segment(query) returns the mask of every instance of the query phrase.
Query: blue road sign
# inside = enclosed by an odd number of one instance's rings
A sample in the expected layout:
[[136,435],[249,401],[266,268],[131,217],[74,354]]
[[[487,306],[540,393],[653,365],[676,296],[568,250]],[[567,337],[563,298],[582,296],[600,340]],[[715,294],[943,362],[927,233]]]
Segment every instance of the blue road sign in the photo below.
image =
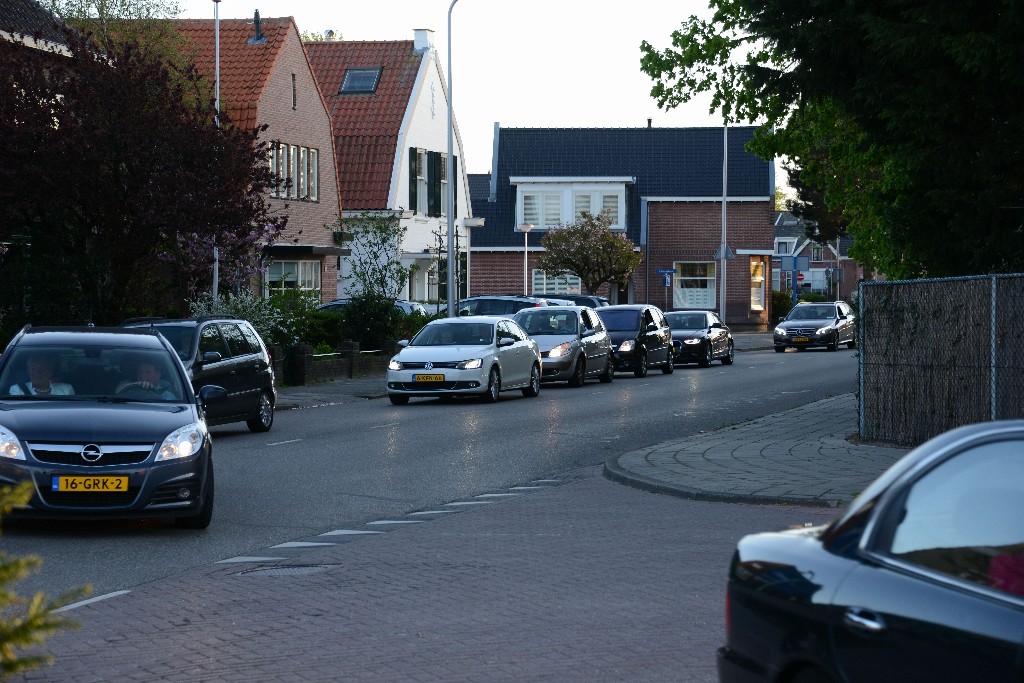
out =
[[654,271],[658,274],[674,274],[676,269],[672,268],[663,268],[661,269],[657,269]]

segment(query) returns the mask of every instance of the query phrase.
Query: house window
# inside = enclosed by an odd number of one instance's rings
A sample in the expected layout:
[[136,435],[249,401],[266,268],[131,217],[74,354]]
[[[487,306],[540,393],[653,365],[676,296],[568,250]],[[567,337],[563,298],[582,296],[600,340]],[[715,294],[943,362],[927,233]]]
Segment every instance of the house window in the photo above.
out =
[[534,296],[565,294],[582,294],[582,281],[578,276],[568,273],[553,273],[540,269],[531,269],[531,289]]
[[428,210],[427,164],[427,154],[425,150],[417,150],[416,179],[416,205],[415,209],[416,213],[427,216]]
[[291,92],[292,98],[292,108],[294,111],[297,107],[297,85],[296,74],[292,73],[291,76],[291,82],[292,88]]
[[613,193],[590,191],[576,191],[573,195],[574,220],[579,220],[583,212],[588,212],[595,216],[606,211],[611,221],[610,228],[621,228],[620,215],[621,196],[617,193]]
[[673,293],[673,307],[686,309],[693,308],[712,309],[716,304],[716,266],[715,261],[709,262],[677,262],[673,265],[675,269]]
[[812,256],[811,260],[814,262],[821,262],[824,260],[823,255],[823,249],[822,245],[812,245]]
[[271,197],[290,198],[318,201],[319,193],[318,150],[311,148],[280,143],[271,147],[270,154],[270,171],[278,176],[278,184],[270,189]]
[[548,229],[557,227],[561,221],[562,211],[562,194],[555,192],[523,192],[522,209],[523,223],[532,224],[538,228]]
[[447,165],[447,154],[441,154],[439,171],[440,181],[440,190],[441,194],[440,201],[440,215],[447,216],[448,190]]
[[751,290],[750,307],[752,311],[763,311],[765,308],[765,263],[762,261],[751,261],[750,267],[751,279]]
[[297,289],[319,291],[321,286],[319,261],[273,261],[268,265],[265,283],[267,292],[271,294],[284,292],[289,289]]
[[339,94],[356,93],[374,93],[378,84],[381,71],[381,68],[355,68],[347,69],[340,89]]
[[778,255],[789,255],[792,253],[793,243],[789,240],[776,240],[776,249],[775,253]]

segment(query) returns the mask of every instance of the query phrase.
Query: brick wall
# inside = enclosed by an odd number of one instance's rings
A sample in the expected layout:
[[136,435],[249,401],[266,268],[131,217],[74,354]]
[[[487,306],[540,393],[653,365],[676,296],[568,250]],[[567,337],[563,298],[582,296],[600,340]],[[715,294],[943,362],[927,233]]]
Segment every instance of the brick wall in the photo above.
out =
[[[335,166],[333,140],[328,113],[320,96],[297,32],[291,30],[268,82],[259,105],[259,122],[268,124],[268,129],[261,135],[264,140],[279,140],[285,143],[318,149],[319,200],[315,202],[305,200],[269,198],[270,209],[288,215],[288,224],[278,242],[334,246],[332,232],[339,214],[338,180]],[[296,256],[301,260],[319,259],[321,263],[322,298],[325,302],[337,297],[337,256]],[[292,108],[292,73],[296,78],[296,107]]]

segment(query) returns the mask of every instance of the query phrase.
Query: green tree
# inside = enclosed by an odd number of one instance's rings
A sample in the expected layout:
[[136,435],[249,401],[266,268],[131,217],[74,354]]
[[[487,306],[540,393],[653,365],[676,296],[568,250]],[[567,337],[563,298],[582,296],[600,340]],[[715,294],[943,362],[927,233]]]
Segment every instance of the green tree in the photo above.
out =
[[579,219],[548,231],[542,239],[541,243],[545,250],[541,255],[540,266],[546,271],[553,273],[570,273],[580,277],[586,293],[594,294],[604,284],[612,282],[625,283],[642,261],[642,254],[635,250],[633,243],[624,234],[610,231],[611,219],[605,211],[598,215],[583,211]]
[[363,212],[357,216],[339,218],[339,226],[346,238],[351,254],[345,257],[349,267],[350,282],[346,285],[346,291],[353,296],[365,294],[394,302],[408,281],[409,271],[401,262],[401,248],[408,229],[401,224],[400,216],[394,212]]
[[[59,629],[78,626],[74,622],[55,614],[56,610],[88,593],[88,588],[72,591],[56,600],[49,600],[41,593],[36,593],[31,599],[24,599],[8,588],[9,584],[24,579],[39,568],[41,561],[37,556],[12,557],[0,551],[0,677],[6,678],[10,675],[52,664],[52,657],[46,653],[21,656],[20,651],[38,646]],[[9,513],[14,506],[25,504],[30,499],[33,489],[31,482],[25,482],[15,488],[5,487],[0,488],[0,517]]]
[[782,0],[712,0],[713,16],[709,22],[692,16],[672,36],[672,46],[661,51],[642,42],[641,69],[656,81],[651,93],[662,107],[671,108],[703,92],[712,92],[712,109],[720,109],[728,120],[765,121],[767,125],[756,145],[760,153],[805,158],[800,177],[809,185],[817,186],[829,208],[844,213],[855,240],[854,255],[866,257],[891,276],[946,275],[1024,269],[1024,168],[1019,137],[1024,111],[1006,104],[1005,94],[1021,90],[1024,74],[1018,67],[1024,60],[1024,15],[1008,0],[978,6],[945,0],[928,3],[908,2],[789,3]]

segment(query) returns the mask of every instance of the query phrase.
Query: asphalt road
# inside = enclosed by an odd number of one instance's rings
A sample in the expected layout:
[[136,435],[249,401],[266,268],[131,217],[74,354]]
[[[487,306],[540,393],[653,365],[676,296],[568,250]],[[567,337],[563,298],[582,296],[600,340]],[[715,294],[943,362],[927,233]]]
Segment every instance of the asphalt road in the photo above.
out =
[[72,587],[90,584],[95,595],[129,588],[196,567],[329,530],[415,510],[601,463],[612,453],[625,452],[791,408],[855,389],[856,352],[844,350],[837,353],[776,354],[772,352],[741,353],[733,366],[681,367],[667,377],[656,370],[645,379],[620,374],[610,386],[592,382],[578,389],[546,384],[538,398],[526,399],[517,392],[504,394],[496,406],[467,401],[445,404],[432,400],[413,400],[408,406],[393,406],[385,400],[355,400],[349,403],[280,412],[270,434],[250,434],[243,425],[214,428],[217,501],[213,524],[206,532],[178,531],[161,522],[74,523],[12,522],[5,527],[0,549],[11,554],[35,553],[45,560],[41,572],[18,585],[20,595],[39,590],[55,596]]

